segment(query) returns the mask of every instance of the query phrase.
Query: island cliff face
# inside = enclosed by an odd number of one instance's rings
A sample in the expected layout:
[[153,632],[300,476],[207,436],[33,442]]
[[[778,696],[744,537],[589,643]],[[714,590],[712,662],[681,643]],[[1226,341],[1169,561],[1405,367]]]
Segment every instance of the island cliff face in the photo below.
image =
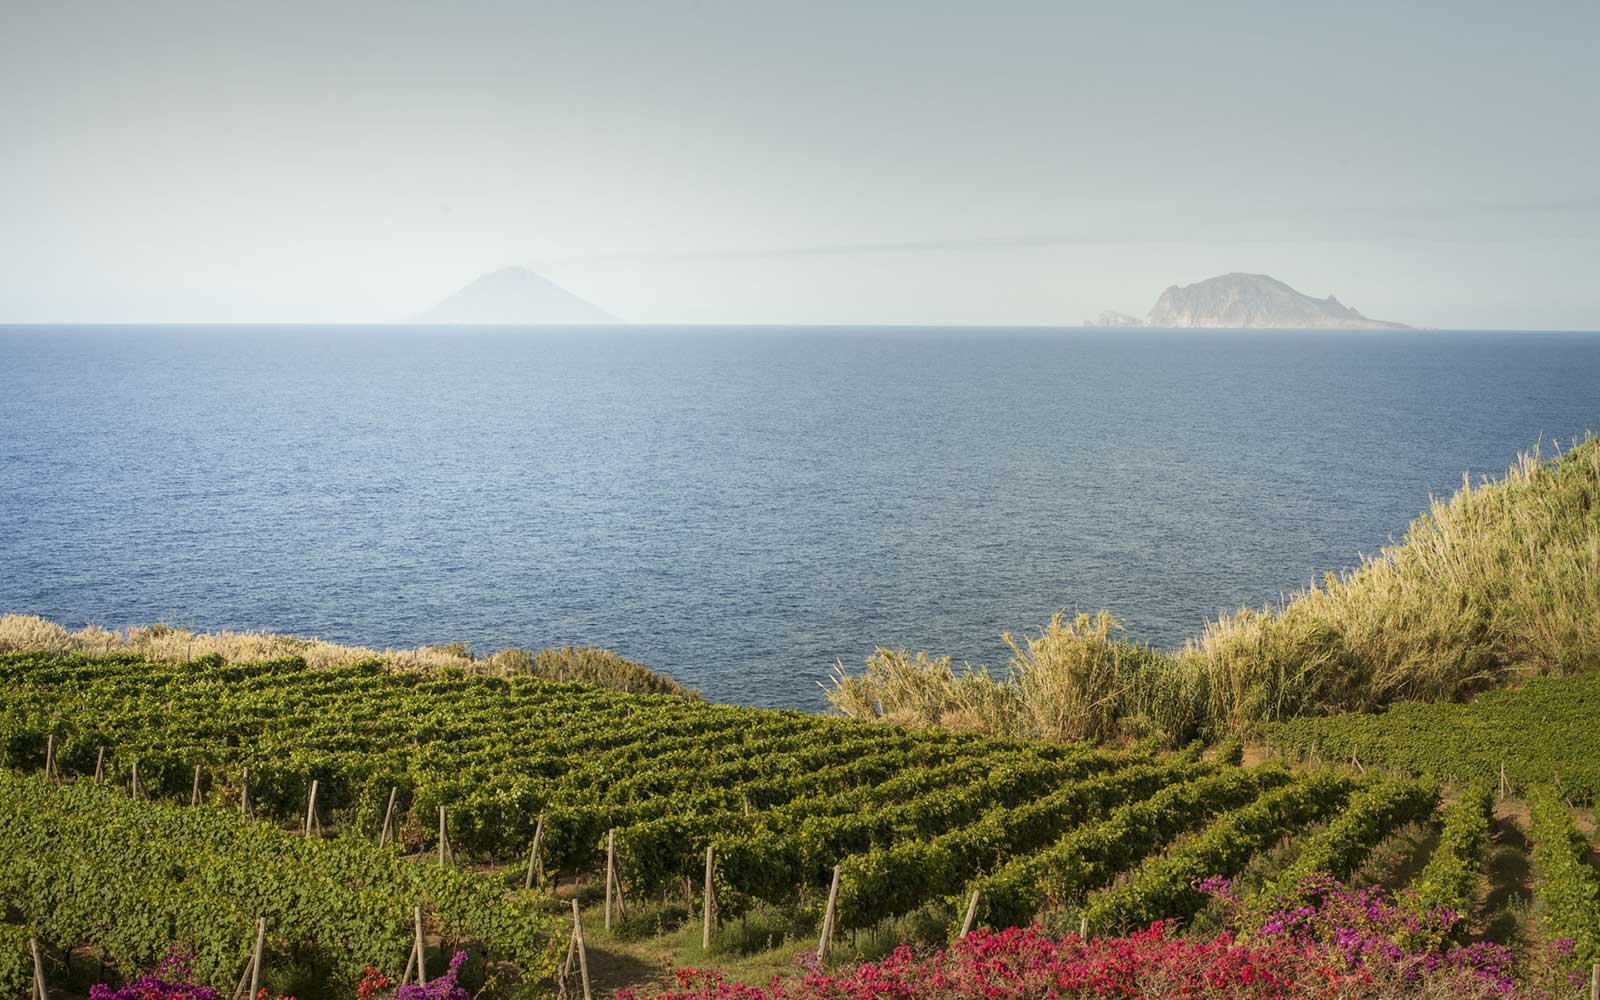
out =
[[1267,328],[1292,329],[1412,329],[1404,324],[1367,318],[1354,309],[1344,305],[1331,295],[1320,300],[1303,294],[1284,283],[1265,275],[1232,273],[1183,287],[1171,286],[1162,294],[1149,314],[1148,325],[1158,327]]

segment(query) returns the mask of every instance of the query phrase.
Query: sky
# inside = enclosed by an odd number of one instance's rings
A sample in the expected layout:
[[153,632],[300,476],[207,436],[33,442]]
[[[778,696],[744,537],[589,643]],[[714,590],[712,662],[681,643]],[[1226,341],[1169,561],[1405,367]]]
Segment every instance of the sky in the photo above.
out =
[[0,0],[0,322],[383,322],[407,319],[488,270],[525,265],[629,321],[652,323],[1076,324],[1109,308],[1143,316],[1163,288],[1234,270],[1269,273],[1316,297],[1332,293],[1368,315],[1445,328],[1600,329],[1600,2],[1209,3],[647,2],[105,2]]

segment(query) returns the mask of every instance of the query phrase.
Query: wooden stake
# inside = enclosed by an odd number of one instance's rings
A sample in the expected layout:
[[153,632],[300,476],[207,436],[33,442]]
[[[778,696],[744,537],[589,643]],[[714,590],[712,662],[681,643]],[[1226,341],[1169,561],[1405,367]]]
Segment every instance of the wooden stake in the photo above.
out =
[[140,792],[138,774],[138,762],[136,758],[132,763],[131,772],[131,798],[135,801],[139,800],[140,796]]
[[604,927],[609,932],[612,926],[613,887],[616,881],[615,868],[615,847],[614,838],[615,832],[614,828],[608,831],[605,894]]
[[706,852],[705,872],[703,894],[703,928],[702,943],[703,951],[709,951],[713,923],[714,907],[713,868],[714,860],[713,847],[708,845]]
[[542,861],[542,855],[545,820],[545,814],[541,813],[538,817],[532,846],[529,857],[524,888],[529,890],[534,886],[536,874],[538,882],[542,887],[544,880],[544,875]]
[[840,866],[835,865],[817,951],[817,959],[825,961],[831,951],[831,941],[835,924],[837,899],[840,885],[841,871]]
[[620,869],[615,877],[614,881],[616,896],[616,912],[619,921],[626,919],[626,905],[625,894],[620,879]]
[[981,890],[974,888],[972,892],[960,932],[960,937],[964,938],[970,933],[975,919]]
[[1087,940],[1088,934],[1088,924],[1086,915],[1080,916],[1079,933],[1080,940]]
[[241,817],[247,820],[250,818],[249,785],[249,780],[248,767],[244,767],[242,772],[240,813]]
[[425,964],[425,950],[423,936],[423,927],[420,906],[414,906],[414,922],[415,944],[418,958],[417,967],[418,984],[426,987]]
[[572,902],[574,921],[574,932],[582,982],[584,1000],[591,1000],[591,990],[586,958],[586,951],[578,902],[575,898]]
[[439,805],[438,837],[438,865],[442,867],[446,864],[446,858],[448,849],[446,827],[446,809],[444,805]]
[[52,734],[47,736],[46,758],[44,770],[46,781],[54,780],[55,764],[54,736]]
[[560,973],[558,979],[558,989],[557,994],[558,998],[565,998],[568,991],[568,985],[572,972],[572,968],[576,955],[576,935],[575,931],[569,935],[568,945],[564,959],[560,967]]
[[1361,764],[1354,750],[1352,753],[1352,763],[1363,776],[1366,772],[1365,769]]
[[316,820],[315,808],[318,788],[318,779],[313,779],[309,792],[307,809],[304,822],[303,837],[311,838]]
[[200,801],[200,790],[201,768],[197,763],[194,768],[191,798],[191,806],[197,806]]
[[1503,761],[1500,766],[1500,797],[1503,801],[1507,796],[1507,780],[1505,766]]
[[1591,974],[1590,993],[1590,1000],[1600,1000],[1600,963],[1597,963],[1592,966]]
[[96,767],[94,775],[94,781],[98,783],[102,782],[104,777],[104,770],[105,748],[102,747],[98,749]]
[[255,1000],[259,996],[264,944],[267,922],[265,917],[258,917],[257,934],[251,964],[250,990],[246,1000]]
[[33,967],[33,990],[37,1000],[48,1000],[48,995],[44,977],[38,944],[36,938],[30,937],[29,942]]
[[391,833],[392,823],[397,795],[397,787],[392,785],[383,825],[378,844],[380,848],[386,846]]
[[411,949],[409,950],[407,962],[399,985],[403,986],[409,984],[410,978],[415,967],[417,955],[415,940]]

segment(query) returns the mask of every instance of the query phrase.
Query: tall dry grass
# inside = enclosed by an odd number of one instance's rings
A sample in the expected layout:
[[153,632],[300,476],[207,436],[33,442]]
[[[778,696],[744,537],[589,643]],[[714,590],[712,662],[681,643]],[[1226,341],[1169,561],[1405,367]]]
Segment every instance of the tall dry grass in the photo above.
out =
[[0,653],[42,651],[60,654],[104,655],[129,652],[149,661],[182,662],[213,654],[226,662],[253,662],[298,657],[315,669],[379,660],[392,670],[426,672],[449,669],[500,676],[531,674],[548,680],[594,684],[634,693],[669,694],[700,697],[671,678],[608,650],[591,647],[555,647],[532,652],[514,647],[483,656],[475,656],[464,643],[396,649],[335,644],[318,639],[259,632],[202,632],[164,623],[113,631],[93,625],[74,631],[35,615],[0,614]]
[[952,668],[949,659],[880,648],[858,676],[836,670],[827,691],[833,705],[848,715],[1018,735],[1124,740],[1156,737],[1174,744],[1246,731],[1256,723],[1311,713],[1375,709],[1396,700],[1449,700],[1528,676],[1600,669],[1600,440],[1591,435],[1563,454],[1523,454],[1503,479],[1464,484],[1449,501],[1434,500],[1398,542],[1345,573],[1332,574],[1275,608],[1243,609],[1206,624],[1201,635],[1171,653],[1129,642],[1110,614],[1058,616],[1036,635],[1011,644],[1012,659],[1006,672]]

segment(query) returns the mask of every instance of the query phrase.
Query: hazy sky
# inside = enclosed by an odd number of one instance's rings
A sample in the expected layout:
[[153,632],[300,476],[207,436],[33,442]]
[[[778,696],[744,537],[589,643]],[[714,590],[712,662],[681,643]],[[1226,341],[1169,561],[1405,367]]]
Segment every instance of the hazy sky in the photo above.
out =
[[1143,315],[1164,286],[1234,270],[1266,271],[1315,296],[1331,292],[1370,315],[1444,327],[1600,328],[1600,3],[1193,3],[607,3],[79,2],[0,0],[0,321],[382,321],[408,317],[484,271],[521,263],[630,320],[664,322],[1075,323],[1108,307]]

